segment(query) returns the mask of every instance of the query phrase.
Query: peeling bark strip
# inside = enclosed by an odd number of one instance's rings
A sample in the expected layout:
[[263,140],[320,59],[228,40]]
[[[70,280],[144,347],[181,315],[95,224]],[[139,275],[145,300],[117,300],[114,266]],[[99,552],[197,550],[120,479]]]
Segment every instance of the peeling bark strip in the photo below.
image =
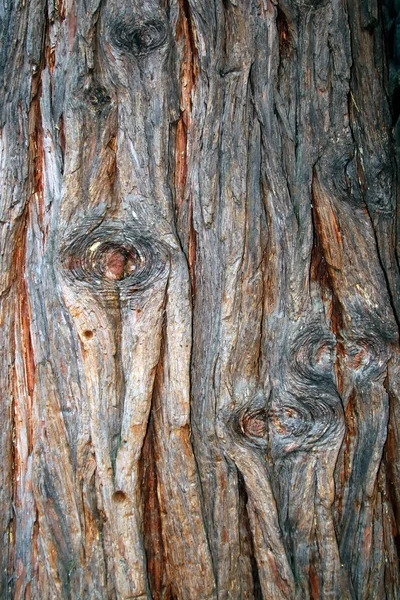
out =
[[[0,455],[0,598],[17,600],[90,599],[208,600],[399,599],[400,451],[399,267],[395,247],[396,185],[381,8],[377,1],[314,2],[255,0],[93,0],[56,3],[33,0],[0,7],[0,74],[1,90],[0,313],[1,416]],[[395,98],[398,55],[395,5],[384,1],[390,68],[390,95]]]

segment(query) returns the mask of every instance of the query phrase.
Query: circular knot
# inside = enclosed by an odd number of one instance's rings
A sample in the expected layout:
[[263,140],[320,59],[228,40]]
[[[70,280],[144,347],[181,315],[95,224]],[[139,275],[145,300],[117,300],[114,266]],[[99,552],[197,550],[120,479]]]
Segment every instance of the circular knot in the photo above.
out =
[[111,33],[113,44],[116,48],[133,54],[139,56],[147,54],[151,52],[164,44],[167,38],[167,29],[165,23],[161,20],[152,19],[143,22],[131,21],[125,21],[117,22],[112,26]]
[[94,291],[106,296],[118,294],[121,299],[128,298],[134,294],[149,288],[162,278],[166,271],[168,263],[168,254],[163,245],[146,234],[135,224],[127,224],[119,222],[114,222],[92,227],[83,225],[71,232],[60,252],[61,264],[66,277],[75,285],[89,287]]

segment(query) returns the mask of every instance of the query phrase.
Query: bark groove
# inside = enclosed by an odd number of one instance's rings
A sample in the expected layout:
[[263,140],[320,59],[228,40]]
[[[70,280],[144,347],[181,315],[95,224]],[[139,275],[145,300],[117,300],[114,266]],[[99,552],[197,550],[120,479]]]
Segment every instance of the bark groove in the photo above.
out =
[[0,439],[0,599],[199,600],[399,599],[400,455],[400,405],[398,217],[396,158],[399,148],[399,17],[396,2],[271,0],[62,0],[32,0],[0,6],[0,318],[1,430]]

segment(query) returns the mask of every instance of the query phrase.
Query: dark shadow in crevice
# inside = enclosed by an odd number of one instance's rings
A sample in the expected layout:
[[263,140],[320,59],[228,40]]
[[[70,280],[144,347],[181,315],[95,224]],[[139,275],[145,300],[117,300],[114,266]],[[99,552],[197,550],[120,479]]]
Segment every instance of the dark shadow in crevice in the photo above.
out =
[[159,503],[157,493],[157,474],[154,444],[154,429],[152,417],[150,417],[142,452],[140,464],[140,470],[141,486],[143,498],[143,536],[144,544],[147,560],[147,571],[151,593],[154,600],[173,600],[173,596],[163,594],[163,582],[164,556],[162,536],[162,529]]
[[257,563],[255,555],[253,539],[251,531],[250,523],[247,511],[247,506],[248,498],[244,480],[242,474],[238,471],[239,512],[240,539],[241,543],[241,549],[247,545],[249,546],[249,555],[251,566],[253,582],[253,588],[254,600],[263,600],[263,596],[262,592]]

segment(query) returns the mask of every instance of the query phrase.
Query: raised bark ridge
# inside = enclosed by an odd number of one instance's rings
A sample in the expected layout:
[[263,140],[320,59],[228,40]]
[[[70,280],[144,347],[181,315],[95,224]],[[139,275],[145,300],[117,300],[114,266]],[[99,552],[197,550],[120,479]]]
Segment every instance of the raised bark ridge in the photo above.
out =
[[[46,2],[34,0],[0,10],[1,156],[0,247],[0,359],[2,380],[0,454],[1,598],[32,599],[74,598],[183,600],[222,599],[399,599],[398,530],[400,516],[398,319],[400,285],[395,233],[396,187],[381,10],[377,2],[271,2],[267,0],[157,0]],[[395,96],[396,33],[390,33],[391,97]],[[387,32],[392,32],[395,6],[385,2]]]

